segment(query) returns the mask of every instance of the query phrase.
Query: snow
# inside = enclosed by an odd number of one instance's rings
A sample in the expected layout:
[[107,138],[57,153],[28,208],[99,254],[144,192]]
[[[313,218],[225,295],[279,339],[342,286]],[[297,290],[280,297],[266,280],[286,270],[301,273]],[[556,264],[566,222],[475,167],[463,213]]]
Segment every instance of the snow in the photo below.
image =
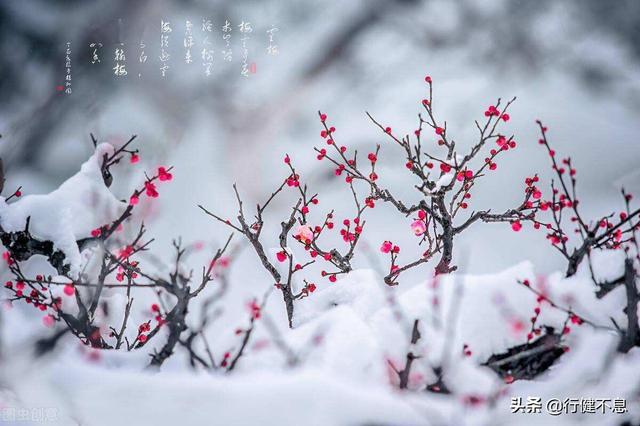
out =
[[[87,352],[69,344],[50,358],[35,360],[23,356],[24,351],[6,352],[4,363],[13,367],[1,371],[0,378],[12,386],[0,398],[6,406],[57,407],[55,424],[68,424],[73,420],[91,426],[123,423],[145,425],[198,424],[208,423],[241,425],[264,424],[293,425],[343,425],[366,424],[423,425],[550,424],[557,424],[616,425],[625,417],[618,414],[552,417],[511,414],[510,397],[572,398],[577,397],[626,398],[632,414],[638,416],[636,386],[640,377],[640,351],[634,349],[628,355],[612,357],[618,340],[612,331],[594,329],[587,325],[575,326],[565,340],[571,348],[546,374],[532,381],[518,381],[507,387],[494,372],[480,365],[490,356],[524,342],[527,330],[516,332],[509,325],[514,314],[526,321],[536,304],[536,296],[516,281],[529,278],[534,289],[543,289],[551,300],[566,300],[570,292],[577,312],[595,322],[607,325],[609,316],[622,324],[621,299],[613,292],[600,300],[593,296],[594,285],[584,275],[564,280],[559,272],[542,279],[529,261],[497,273],[481,275],[453,274],[391,289],[373,270],[357,270],[298,303],[294,330],[278,327],[284,342],[300,357],[295,365],[288,364],[262,327],[234,374],[189,372],[175,366],[156,375],[142,369],[147,359],[142,350],[131,354],[107,352],[96,361],[87,356]],[[429,366],[446,364],[445,382],[453,396],[396,390],[397,382],[389,363],[401,370],[408,349],[420,357],[413,364],[409,389],[416,389],[436,379]],[[538,322],[560,329],[567,315],[544,304]],[[495,405],[468,406],[463,402],[468,396],[492,397],[497,397]],[[409,344],[410,328],[415,318],[420,320],[421,339],[414,345]],[[19,324],[22,316],[32,312],[7,311],[8,327]],[[462,345],[467,344],[473,355],[462,356]],[[226,344],[233,344],[234,336],[225,337]],[[272,308],[282,310],[280,303]]]
[[[22,387],[29,392],[30,402],[37,406],[58,406],[57,421],[49,424],[66,425],[73,421],[92,426],[123,424],[150,425],[197,424],[248,425],[264,424],[295,425],[302,421],[307,425],[346,425],[383,422],[398,425],[424,425],[429,424],[410,403],[380,387],[349,384],[318,372],[301,371],[284,374],[264,373],[232,377],[186,376],[173,374],[154,375],[147,373],[136,376],[116,371],[107,376],[95,367],[72,368],[68,363],[60,363],[55,370],[33,380],[22,381]],[[61,391],[57,394],[44,394],[36,391],[39,386],[54,386]]]
[[79,172],[68,179],[55,190],[47,194],[26,195],[8,204],[4,197],[0,197],[0,224],[4,230],[9,232],[24,230],[27,218],[31,217],[29,229],[32,236],[40,240],[51,240],[54,244],[54,248],[64,252],[72,274],[78,273],[82,261],[76,241],[90,236],[91,230],[114,221],[126,206],[112,194],[104,183],[101,172],[102,156],[113,154],[114,149],[111,145],[104,143],[97,146],[95,152],[82,166]]
[[437,192],[439,190],[443,187],[449,185],[453,179],[456,173],[452,172],[448,172],[448,173],[443,174],[434,185],[433,192]]
[[296,323],[302,324],[325,313],[335,307],[345,307],[363,319],[368,320],[385,302],[384,291],[384,284],[374,271],[368,270],[357,270],[338,280],[336,284],[319,291],[313,294],[313,303],[303,304],[301,310],[296,316]]
[[[624,263],[625,255],[622,251],[610,250],[594,250],[591,254],[592,267],[594,272],[595,278],[598,282],[602,282],[611,281],[619,278],[624,275]],[[588,273],[587,268],[583,268],[582,273]]]

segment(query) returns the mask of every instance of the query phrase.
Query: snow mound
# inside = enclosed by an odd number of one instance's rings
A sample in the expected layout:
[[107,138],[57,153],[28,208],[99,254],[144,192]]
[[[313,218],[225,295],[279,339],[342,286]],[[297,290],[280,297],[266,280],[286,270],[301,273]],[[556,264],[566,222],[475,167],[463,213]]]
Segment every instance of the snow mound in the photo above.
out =
[[12,232],[24,230],[27,218],[31,217],[29,229],[32,236],[38,239],[52,241],[55,248],[64,252],[72,274],[77,273],[80,267],[81,259],[76,240],[90,236],[91,230],[114,220],[125,208],[124,204],[113,196],[104,183],[101,171],[102,156],[114,153],[114,148],[110,144],[104,143],[97,146],[95,152],[82,166],[79,172],[67,180],[57,189],[47,194],[27,195],[8,205],[4,197],[0,197],[0,224],[5,231]]
[[[74,366],[67,362],[60,362],[45,374],[30,376],[29,380],[21,379],[17,390],[30,393],[29,403],[33,406],[57,407],[50,424],[68,425],[77,422],[90,426],[122,424],[151,425],[203,425],[208,424],[231,425],[303,425],[313,426],[336,425],[387,424],[413,426],[429,424],[428,420],[398,394],[389,393],[387,388],[357,385],[314,371],[296,371],[277,374],[266,372],[235,376],[190,375],[167,373],[156,375],[148,373],[135,374],[105,370],[89,366]],[[59,389],[59,392],[37,392],[49,388]]]
[[[223,374],[220,370],[199,374],[187,369],[187,360],[177,353],[171,369],[155,375],[139,371],[148,361],[143,350],[131,354],[108,352],[91,361],[76,347],[68,345],[54,358],[33,361],[16,351],[4,361],[12,367],[2,371],[1,378],[11,385],[12,396],[0,394],[0,404],[30,407],[56,407],[56,424],[68,424],[71,418],[88,425],[128,423],[143,425],[197,424],[358,425],[485,425],[504,424],[614,425],[638,416],[637,385],[640,374],[639,351],[635,349],[623,356],[614,356],[618,338],[615,331],[571,324],[571,332],[562,339],[572,349],[557,360],[551,368],[533,380],[519,380],[509,386],[484,364],[491,355],[499,354],[526,341],[534,308],[541,307],[538,323],[561,330],[567,320],[567,313],[537,300],[536,292],[542,293],[561,308],[570,307],[581,317],[606,327],[612,319],[624,326],[623,301],[617,289],[599,300],[595,295],[596,287],[588,276],[580,275],[567,279],[560,273],[538,278],[531,263],[525,262],[498,273],[482,275],[451,274],[397,287],[387,287],[380,276],[370,270],[357,270],[325,288],[321,288],[297,304],[294,330],[280,323],[278,335],[299,361],[290,365],[277,345],[257,343],[272,336],[258,321],[255,337],[232,375]],[[544,413],[535,416],[511,413],[511,397],[526,399],[532,395],[546,401],[552,398],[627,398],[629,413],[584,416],[567,414],[557,418]],[[398,391],[398,371],[404,368],[408,351],[415,355],[406,392]],[[225,348],[237,346],[237,337],[215,339],[219,329],[209,334],[217,358]],[[453,393],[424,392],[424,387],[439,380],[433,366],[444,368],[443,385]],[[414,344],[409,343],[414,320],[419,320],[420,339]],[[17,314],[11,324],[24,324]],[[528,279],[530,289],[517,282]],[[524,328],[513,327],[519,320],[525,324]]]

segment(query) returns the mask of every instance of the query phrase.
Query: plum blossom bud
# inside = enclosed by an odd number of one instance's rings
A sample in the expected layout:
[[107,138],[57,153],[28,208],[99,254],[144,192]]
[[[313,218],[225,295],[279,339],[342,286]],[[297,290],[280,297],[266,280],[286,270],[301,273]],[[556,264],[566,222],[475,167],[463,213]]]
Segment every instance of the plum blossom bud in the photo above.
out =
[[389,241],[384,241],[381,246],[379,250],[383,253],[389,253],[391,250],[393,246],[391,242]]

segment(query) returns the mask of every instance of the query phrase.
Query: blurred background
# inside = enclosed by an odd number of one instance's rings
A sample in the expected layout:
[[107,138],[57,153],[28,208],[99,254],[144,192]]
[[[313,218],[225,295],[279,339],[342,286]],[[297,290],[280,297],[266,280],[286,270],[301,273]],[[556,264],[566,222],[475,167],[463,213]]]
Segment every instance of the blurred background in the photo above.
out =
[[[0,154],[5,164],[9,188],[22,184],[24,193],[49,192],[74,173],[92,151],[89,133],[118,145],[137,133],[142,160],[137,169],[128,168],[113,190],[128,198],[132,180],[140,180],[141,172],[161,164],[175,165],[175,180],[146,214],[160,250],[178,235],[189,241],[221,241],[228,232],[198,210],[198,202],[225,215],[236,211],[231,185],[235,181],[249,206],[265,198],[287,173],[281,158],[288,153],[312,190],[320,192],[322,210],[336,208],[340,218],[352,215],[348,189],[326,163],[316,161],[313,146],[320,143],[317,110],[327,113],[340,143],[366,153],[385,140],[364,114],[366,110],[399,133],[412,134],[425,90],[424,75],[433,76],[435,110],[459,145],[469,146],[478,138],[474,123],[497,98],[518,97],[504,131],[513,133],[519,145],[476,190],[471,208],[502,210],[521,200],[524,177],[536,172],[549,177],[547,157],[537,144],[535,119],[542,119],[550,128],[549,136],[560,155],[571,154],[578,169],[579,190],[587,216],[620,210],[620,185],[632,192],[640,189],[640,119],[640,2],[588,0],[540,1],[473,0],[265,1],[114,0],[106,2],[73,0],[5,0],[0,3]],[[547,246],[544,236],[529,229],[515,235],[507,225],[476,226],[456,247],[469,253],[466,268],[475,273],[494,272],[527,258],[543,273],[558,268],[562,261]],[[408,222],[385,205],[372,212],[364,239],[374,249],[386,238],[410,247],[415,243]],[[388,144],[380,152],[380,181],[409,201],[418,201],[400,155]],[[161,75],[161,20],[170,24],[166,76]],[[277,221],[292,206],[285,196],[274,203],[270,218]],[[186,20],[192,22],[193,63],[185,63]],[[202,52],[205,34],[211,43],[211,75],[206,75]],[[116,76],[116,49],[123,49],[127,75]],[[71,93],[65,92],[67,42],[70,46]],[[250,72],[242,76],[244,45]],[[406,250],[408,262],[422,251]],[[211,32],[203,30],[203,20],[211,20]],[[250,24],[251,32],[241,32],[241,23]],[[368,258],[359,258],[360,266],[370,266]],[[226,50],[233,51],[230,62],[223,58]],[[222,31],[227,20],[233,31]],[[97,62],[92,44],[99,45]]]

